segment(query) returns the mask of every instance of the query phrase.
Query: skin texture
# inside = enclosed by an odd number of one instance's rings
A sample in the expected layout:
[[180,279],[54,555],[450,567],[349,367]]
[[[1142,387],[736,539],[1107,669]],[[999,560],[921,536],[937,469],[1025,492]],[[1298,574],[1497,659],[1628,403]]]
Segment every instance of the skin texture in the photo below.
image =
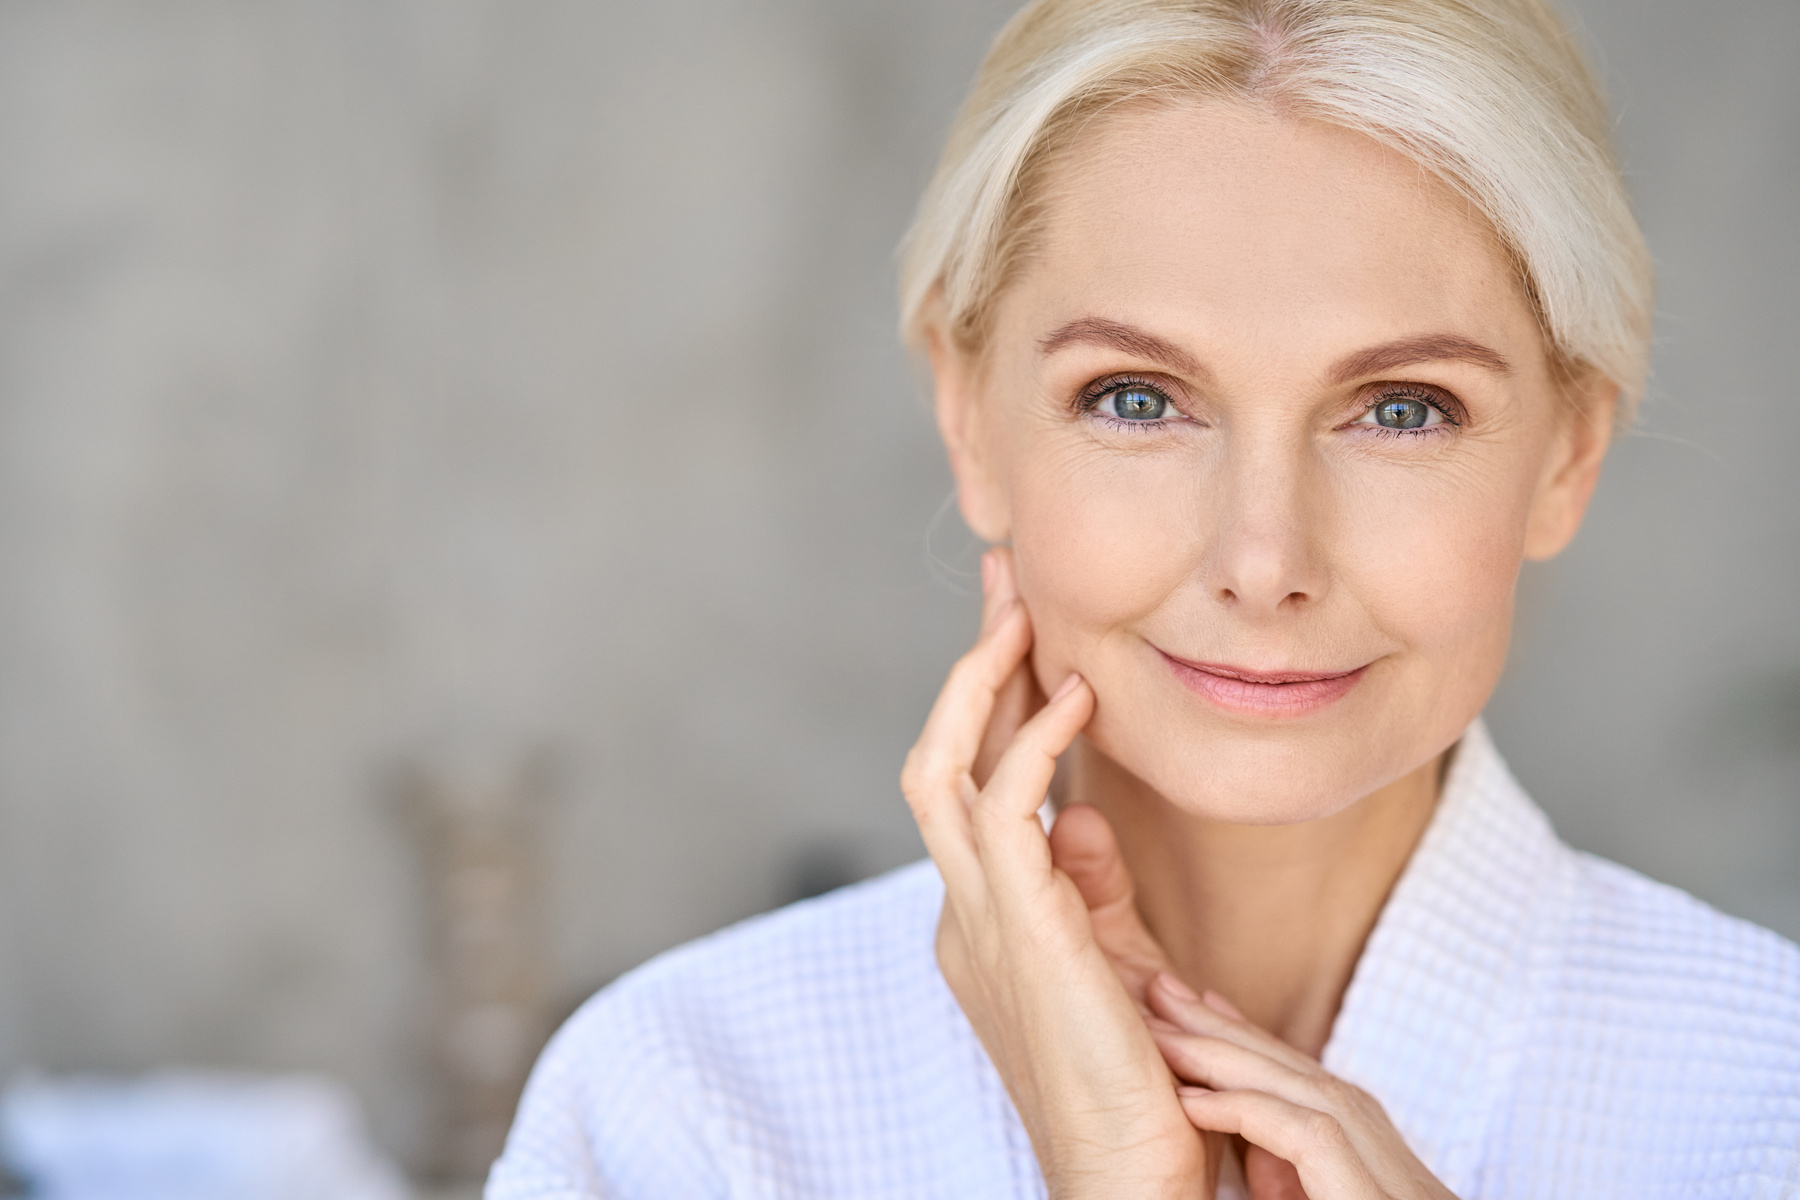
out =
[[[1095,122],[1052,177],[1052,201],[1037,252],[1000,298],[985,345],[973,351],[931,335],[938,414],[968,525],[990,542],[982,639],[953,672],[903,775],[903,785],[948,888],[938,950],[946,977],[1009,1086],[1055,1196],[1206,1196],[1232,1134],[1258,1197],[1444,1196],[1371,1099],[1316,1065],[1368,929],[1431,816],[1445,753],[1487,701],[1504,661],[1521,561],[1555,555],[1576,532],[1604,456],[1616,390],[1607,380],[1557,370],[1511,262],[1483,217],[1409,161],[1352,132],[1219,102],[1126,108]],[[1175,669],[1165,655],[1255,675],[1360,673],[1332,701],[1283,706],[1308,686],[1250,689],[1255,703],[1231,703],[1233,684]],[[1033,815],[1062,757],[1065,808],[1048,839]],[[1374,424],[1373,406],[1398,400],[1432,415],[1410,433]],[[1150,394],[1156,420],[1127,420],[1129,397]]]

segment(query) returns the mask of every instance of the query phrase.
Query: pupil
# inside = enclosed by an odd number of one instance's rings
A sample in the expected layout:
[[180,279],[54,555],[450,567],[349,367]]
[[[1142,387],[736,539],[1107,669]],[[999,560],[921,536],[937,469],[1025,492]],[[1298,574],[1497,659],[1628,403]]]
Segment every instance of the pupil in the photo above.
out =
[[1429,415],[1428,407],[1422,402],[1414,400],[1391,400],[1378,405],[1376,412],[1378,423],[1385,427],[1405,429],[1417,428],[1424,425]]
[[1116,394],[1115,399],[1115,411],[1122,418],[1137,420],[1152,420],[1161,416],[1165,406],[1162,398],[1153,393],[1140,390],[1129,390]]

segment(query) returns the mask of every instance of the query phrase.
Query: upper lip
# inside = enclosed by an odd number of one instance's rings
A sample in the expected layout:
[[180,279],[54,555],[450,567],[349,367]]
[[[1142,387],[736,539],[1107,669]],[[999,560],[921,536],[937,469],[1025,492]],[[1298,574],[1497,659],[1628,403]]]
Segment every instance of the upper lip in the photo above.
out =
[[1166,657],[1184,666],[1210,674],[1250,683],[1272,685],[1325,681],[1343,678],[1363,668],[1359,667],[1338,671],[1270,671],[1187,659],[1161,651]]

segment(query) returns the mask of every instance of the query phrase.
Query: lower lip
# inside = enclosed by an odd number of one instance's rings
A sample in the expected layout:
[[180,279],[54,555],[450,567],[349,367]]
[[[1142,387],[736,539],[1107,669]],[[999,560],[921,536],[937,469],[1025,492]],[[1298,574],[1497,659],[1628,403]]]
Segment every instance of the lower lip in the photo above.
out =
[[1324,709],[1351,691],[1361,679],[1366,667],[1338,676],[1282,682],[1261,682],[1218,674],[1159,651],[1180,682],[1190,690],[1222,708],[1242,714],[1264,717],[1295,717],[1307,715]]

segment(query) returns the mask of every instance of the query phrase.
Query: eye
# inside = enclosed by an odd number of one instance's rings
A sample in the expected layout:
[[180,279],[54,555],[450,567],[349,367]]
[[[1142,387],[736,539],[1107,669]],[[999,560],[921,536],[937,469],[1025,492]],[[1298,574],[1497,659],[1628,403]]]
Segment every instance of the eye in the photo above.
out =
[[1094,408],[1103,415],[1126,421],[1153,421],[1163,418],[1170,407],[1167,398],[1152,389],[1139,385],[1114,388],[1102,395]]
[[1443,406],[1425,392],[1409,390],[1383,390],[1375,399],[1374,403],[1355,424],[1375,426],[1384,429],[1407,432],[1428,429],[1448,423],[1455,424]]

